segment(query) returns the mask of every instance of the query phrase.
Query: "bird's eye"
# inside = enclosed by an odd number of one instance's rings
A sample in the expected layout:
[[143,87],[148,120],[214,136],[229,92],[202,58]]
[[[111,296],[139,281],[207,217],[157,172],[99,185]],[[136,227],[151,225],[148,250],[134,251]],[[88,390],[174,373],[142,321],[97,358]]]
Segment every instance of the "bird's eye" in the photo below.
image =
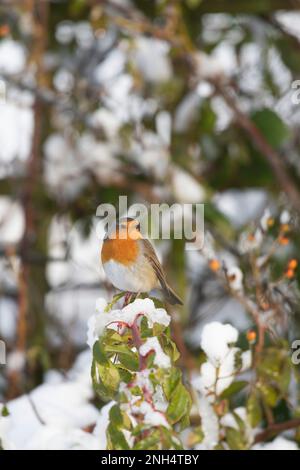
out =
[[136,228],[139,232],[140,230],[140,223],[139,223],[136,225]]

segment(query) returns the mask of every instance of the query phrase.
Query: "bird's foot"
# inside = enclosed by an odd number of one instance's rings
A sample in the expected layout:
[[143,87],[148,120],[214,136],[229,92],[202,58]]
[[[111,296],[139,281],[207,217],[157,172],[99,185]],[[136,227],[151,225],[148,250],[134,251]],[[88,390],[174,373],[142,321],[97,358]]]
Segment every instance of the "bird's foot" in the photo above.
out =
[[133,295],[135,294],[131,292],[127,292],[125,295],[123,307],[124,307],[129,304],[131,300]]

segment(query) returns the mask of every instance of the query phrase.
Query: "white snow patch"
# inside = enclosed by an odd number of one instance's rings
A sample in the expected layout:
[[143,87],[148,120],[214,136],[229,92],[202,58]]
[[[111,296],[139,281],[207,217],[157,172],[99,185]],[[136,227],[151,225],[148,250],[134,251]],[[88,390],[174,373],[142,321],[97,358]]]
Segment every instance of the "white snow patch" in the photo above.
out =
[[24,68],[26,61],[25,49],[20,43],[11,39],[5,39],[0,42],[0,72],[7,74],[17,74],[21,72]]
[[102,299],[98,299],[97,303],[100,303],[100,308],[97,307],[98,314],[91,317],[89,321],[88,334],[88,343],[91,347],[103,332],[106,327],[113,329],[117,328],[118,324],[125,324],[129,326],[132,326],[137,317],[141,315],[145,316],[147,318],[149,326],[152,327],[154,323],[158,323],[168,327],[170,321],[170,317],[164,309],[160,308],[156,308],[152,300],[150,299],[137,299],[132,303],[126,306],[122,309],[113,310],[109,312],[104,312],[105,304]]
[[153,351],[155,352],[154,363],[156,365],[159,367],[165,368],[169,368],[171,365],[170,359],[164,352],[159,342],[157,337],[150,337],[152,338],[147,338],[145,342],[143,344],[139,349],[139,351],[142,356],[146,356],[148,353]]
[[281,436],[277,436],[272,442],[255,444],[252,448],[252,450],[299,450],[297,443],[287,439]]
[[204,189],[190,174],[178,167],[175,167],[172,176],[172,185],[174,194],[177,201],[183,203],[202,203],[205,197],[205,193]]
[[202,334],[201,347],[204,351],[211,362],[216,366],[220,365],[221,363],[226,357],[230,350],[230,344],[236,343],[238,337],[238,333],[237,329],[233,327],[229,324],[224,325],[218,322],[212,322],[204,326]]

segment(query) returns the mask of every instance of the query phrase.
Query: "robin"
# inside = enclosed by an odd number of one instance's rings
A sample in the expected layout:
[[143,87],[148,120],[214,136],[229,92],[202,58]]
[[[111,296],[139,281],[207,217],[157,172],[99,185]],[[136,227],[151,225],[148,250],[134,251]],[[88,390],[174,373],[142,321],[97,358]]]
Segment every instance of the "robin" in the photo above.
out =
[[115,226],[109,229],[104,239],[101,255],[104,270],[108,278],[117,289],[131,293],[137,293],[148,292],[155,288],[160,287],[167,302],[171,304],[183,304],[181,300],[168,284],[163,269],[149,240],[144,238],[140,231],[140,224],[138,220],[131,218],[123,218]]

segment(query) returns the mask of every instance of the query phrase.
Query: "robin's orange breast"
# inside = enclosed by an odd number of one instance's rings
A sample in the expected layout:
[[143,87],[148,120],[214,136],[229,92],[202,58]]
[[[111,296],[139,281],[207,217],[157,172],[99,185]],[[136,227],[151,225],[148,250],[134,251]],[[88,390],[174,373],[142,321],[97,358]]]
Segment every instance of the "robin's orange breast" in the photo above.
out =
[[139,247],[137,241],[129,238],[123,239],[118,238],[114,239],[106,239],[103,244],[101,255],[102,262],[103,264],[111,260],[115,261],[127,266],[133,263],[137,260],[139,252]]

